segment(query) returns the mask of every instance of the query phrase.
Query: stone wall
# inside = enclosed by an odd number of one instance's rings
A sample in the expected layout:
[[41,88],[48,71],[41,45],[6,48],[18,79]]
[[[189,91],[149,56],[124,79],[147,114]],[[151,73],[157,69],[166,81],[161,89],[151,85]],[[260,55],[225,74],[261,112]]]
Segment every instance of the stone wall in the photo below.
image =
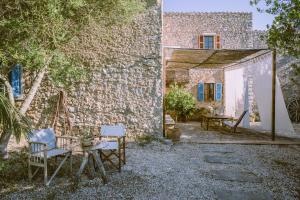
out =
[[164,13],[163,24],[163,41],[162,39],[163,46],[171,46],[183,48],[198,48],[197,36],[204,34],[219,34],[221,39],[221,48],[226,49],[234,49],[257,48],[265,48],[267,47],[264,41],[260,39],[260,35],[264,35],[265,31],[252,31],[252,13],[240,12],[220,12],[196,13],[198,12],[190,13],[181,13],[172,12],[168,13]]
[[[70,112],[70,116],[73,126],[91,126],[98,127],[104,124],[109,124],[122,123],[126,126],[128,135],[133,136],[144,134],[162,135],[162,70],[160,50],[161,30],[161,8],[159,4],[151,7],[141,14],[131,23],[127,25],[114,27],[110,30],[103,26],[96,23],[93,23],[65,47],[65,51],[70,55],[76,55],[81,58],[87,68],[91,70],[89,82],[74,83],[74,87],[68,91],[68,107]],[[46,77],[41,88],[39,89],[38,94],[31,106],[32,109],[28,111],[28,115],[32,117],[37,127],[41,128],[49,126],[53,114],[58,88],[53,87]]]
[[252,22],[252,13],[226,12],[212,12],[210,13],[164,13],[163,24],[163,40],[162,42],[164,46],[177,46],[183,48],[198,48],[197,37],[204,33],[212,33],[219,34],[221,38],[221,48],[228,49],[232,49],[249,48],[249,39],[251,38]]
[[252,31],[252,45],[249,46],[253,46],[251,47],[255,49],[266,48],[267,50],[268,46],[268,44],[267,46],[265,38],[266,34],[266,31],[265,31],[256,30]]
[[294,59],[290,57],[279,57],[277,63],[277,67],[279,68],[277,72],[278,77],[280,81],[282,90],[286,103],[288,104],[292,98],[296,97],[296,98],[300,99],[300,77],[296,75],[295,68],[294,70],[293,65],[295,65],[300,66],[300,60]]

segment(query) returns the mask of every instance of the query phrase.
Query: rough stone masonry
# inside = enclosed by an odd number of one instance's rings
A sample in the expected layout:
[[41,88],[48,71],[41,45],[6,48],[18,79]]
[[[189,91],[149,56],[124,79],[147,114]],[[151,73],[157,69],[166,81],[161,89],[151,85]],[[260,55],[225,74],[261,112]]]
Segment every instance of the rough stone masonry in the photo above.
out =
[[[67,54],[79,56],[91,70],[89,82],[75,83],[74,87],[68,92],[68,105],[71,121],[73,126],[91,126],[98,127],[104,124],[113,124],[122,123],[126,126],[128,135],[133,136],[145,134],[158,135],[162,134],[162,84],[161,45],[161,11],[160,2],[148,7],[146,11],[137,16],[132,23],[126,25],[113,27],[110,31],[105,26],[95,23],[91,24],[87,29],[83,30],[81,34],[65,47]],[[48,127],[52,119],[58,88],[52,86],[46,78],[27,114],[33,119],[38,128]]]

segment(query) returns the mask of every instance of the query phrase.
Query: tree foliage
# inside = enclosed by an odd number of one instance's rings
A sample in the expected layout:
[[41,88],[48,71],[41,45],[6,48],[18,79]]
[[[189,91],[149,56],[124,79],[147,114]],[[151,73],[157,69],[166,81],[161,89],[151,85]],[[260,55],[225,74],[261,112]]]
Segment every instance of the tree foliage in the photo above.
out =
[[178,117],[183,118],[188,117],[191,115],[195,108],[196,102],[195,98],[191,94],[187,92],[182,88],[175,84],[171,86],[170,91],[166,94],[165,98],[166,110],[170,112],[174,112],[176,116],[176,118]]
[[80,64],[79,59],[75,55],[71,57],[67,57],[62,50],[62,46],[72,39],[92,19],[107,26],[114,24],[124,23],[130,21],[135,14],[143,10],[145,3],[140,0],[46,0],[2,0],[0,3],[0,58],[2,61],[1,73],[7,73],[10,69],[11,65],[17,63],[22,64],[26,70],[35,71],[39,70],[49,64],[49,75],[56,84],[63,84],[70,81],[69,76],[73,77],[73,80],[80,79],[84,74],[84,69]]
[[274,48],[278,49],[281,53],[289,55],[296,57],[300,57],[300,0],[263,0],[266,8],[262,9],[260,4],[261,0],[250,0],[251,5],[258,6],[258,12],[264,12],[270,14],[275,15],[275,18],[272,24],[267,26],[268,30],[267,38],[267,42],[270,48]]

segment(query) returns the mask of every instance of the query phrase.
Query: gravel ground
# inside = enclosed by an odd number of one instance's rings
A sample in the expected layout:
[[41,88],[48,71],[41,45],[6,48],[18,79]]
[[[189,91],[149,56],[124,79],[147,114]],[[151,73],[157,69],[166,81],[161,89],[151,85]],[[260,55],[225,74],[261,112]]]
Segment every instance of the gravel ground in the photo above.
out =
[[[235,194],[246,192],[259,193],[267,193],[274,199],[299,199],[300,187],[300,146],[242,145],[211,145],[189,144],[181,143],[173,145],[168,145],[157,142],[153,142],[144,146],[140,146],[134,143],[129,144],[127,150],[127,163],[123,168],[122,173],[114,172],[109,173],[109,183],[104,186],[101,180],[97,178],[92,180],[84,179],[76,188],[66,176],[63,180],[58,178],[55,185],[48,188],[37,186],[41,182],[30,185],[25,182],[20,184],[15,192],[7,194],[2,193],[2,199],[217,199],[216,191],[226,192],[231,190]],[[228,171],[245,172],[262,179],[258,182],[218,180],[213,175],[213,171]],[[209,163],[204,160],[208,156],[215,156],[223,158],[230,158],[239,159],[241,162],[234,162],[225,164],[219,163]]]

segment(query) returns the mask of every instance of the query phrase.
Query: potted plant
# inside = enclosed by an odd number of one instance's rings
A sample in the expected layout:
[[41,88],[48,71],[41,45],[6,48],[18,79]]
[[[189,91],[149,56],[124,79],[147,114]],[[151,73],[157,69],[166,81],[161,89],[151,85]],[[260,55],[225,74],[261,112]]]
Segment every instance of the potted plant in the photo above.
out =
[[192,94],[191,94],[183,89],[184,88],[177,86],[179,85],[174,84],[173,86],[172,84],[170,91],[166,94],[165,99],[166,111],[169,113],[174,113],[175,115],[175,120],[176,122],[179,118],[179,121],[186,121],[188,117],[190,117],[195,109],[196,101]]
[[90,128],[83,128],[81,131],[81,143],[82,147],[88,147],[93,145],[93,136]]

